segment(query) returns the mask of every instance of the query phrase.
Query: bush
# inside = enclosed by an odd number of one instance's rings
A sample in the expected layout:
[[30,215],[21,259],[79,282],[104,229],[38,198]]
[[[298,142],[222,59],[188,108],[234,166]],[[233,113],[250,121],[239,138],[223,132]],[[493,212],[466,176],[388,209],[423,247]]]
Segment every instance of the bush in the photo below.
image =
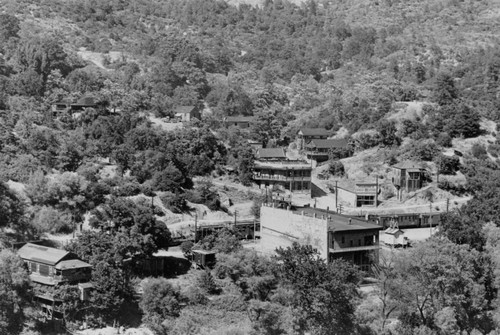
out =
[[498,158],[500,155],[500,144],[499,144],[494,143],[489,145],[487,150],[493,157]]
[[196,281],[198,286],[199,287],[205,292],[208,294],[216,294],[220,293],[220,289],[215,282],[214,278],[210,272],[211,271],[200,271]]
[[184,293],[185,298],[187,299],[189,304],[194,305],[205,305],[208,301],[208,300],[205,294],[202,289],[196,286],[189,286]]
[[123,186],[117,186],[117,187],[113,189],[111,193],[115,196],[120,197],[124,197],[137,195],[141,193],[141,186],[138,182],[134,181],[133,181],[125,183]]
[[488,158],[487,152],[485,146],[481,144],[477,143],[474,143],[471,149],[471,155],[478,159],[484,159]]
[[436,163],[439,173],[443,174],[447,174],[449,175],[454,174],[459,170],[460,162],[459,158],[456,156],[451,156],[441,155],[436,158]]
[[160,199],[165,207],[174,213],[181,213],[188,210],[189,208],[187,204],[186,197],[184,194],[180,193],[165,192],[164,194],[160,196]]
[[332,175],[337,176],[344,176],[345,174],[345,168],[342,162],[338,161],[331,161],[329,165],[329,171]]
[[451,147],[452,145],[452,138],[449,134],[445,132],[441,132],[436,139],[436,143],[440,146],[447,148]]
[[192,251],[194,244],[192,241],[185,241],[181,243],[180,247],[182,252],[186,258],[188,258],[192,255]]
[[437,154],[438,154],[439,150],[436,144],[433,140],[423,141],[419,142],[413,141],[405,146],[402,150],[402,155],[407,159],[419,161],[432,161]]

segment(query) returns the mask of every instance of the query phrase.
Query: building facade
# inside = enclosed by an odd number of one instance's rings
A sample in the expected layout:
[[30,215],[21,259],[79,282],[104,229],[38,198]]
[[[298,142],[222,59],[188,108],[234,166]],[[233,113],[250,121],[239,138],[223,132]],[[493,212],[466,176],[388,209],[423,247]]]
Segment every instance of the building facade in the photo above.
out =
[[283,209],[265,204],[261,209],[261,241],[262,251],[266,253],[273,253],[277,247],[290,247],[294,242],[310,245],[317,249],[323,259],[330,262],[335,259],[344,259],[358,266],[362,271],[370,271],[372,266],[378,263],[379,253],[379,232],[382,227],[361,219],[349,217],[323,210],[307,207],[295,209]]
[[330,132],[323,128],[301,128],[297,133],[297,145],[299,150],[304,149],[306,144],[308,144],[311,140],[318,139],[327,139],[331,134]]
[[305,153],[308,159],[311,159],[319,162],[328,160],[332,151],[336,150],[339,154],[337,158],[341,159],[349,156],[349,144],[347,139],[314,139],[305,145]]
[[254,121],[254,117],[250,116],[231,116],[224,118],[224,124],[227,128],[232,126],[237,127],[243,129],[249,128],[250,126]]
[[311,186],[311,174],[312,168],[310,164],[305,161],[299,160],[258,160],[254,162],[253,180],[258,184],[260,188],[273,188],[274,186],[279,187],[292,192],[310,192]]
[[392,166],[393,177],[392,181],[396,189],[398,197],[401,201],[403,191],[412,192],[422,188],[425,177],[425,170],[420,164],[412,162],[404,162]]
[[90,283],[92,266],[81,260],[75,255],[67,251],[38,245],[31,243],[27,243],[18,250],[18,254],[23,260],[27,266],[31,281],[34,286],[35,296],[36,301],[40,304],[46,316],[49,320],[58,319],[62,319],[63,312],[59,309],[62,303],[54,297],[54,292],[58,285],[67,284],[77,286],[80,292],[80,300],[88,300],[92,284]]

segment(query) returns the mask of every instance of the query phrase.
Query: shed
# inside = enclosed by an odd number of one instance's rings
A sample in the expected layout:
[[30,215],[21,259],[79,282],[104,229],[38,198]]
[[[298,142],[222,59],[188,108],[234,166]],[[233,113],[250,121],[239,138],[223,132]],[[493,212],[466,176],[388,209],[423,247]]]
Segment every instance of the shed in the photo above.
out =
[[392,222],[390,227],[385,230],[382,236],[382,238],[383,242],[387,245],[394,246],[401,246],[406,247],[408,244],[408,239],[403,235],[405,234],[403,230],[399,229],[398,225],[393,222]]
[[198,267],[203,268],[210,268],[214,266],[216,261],[215,257],[216,253],[215,251],[199,250],[192,250],[193,263]]

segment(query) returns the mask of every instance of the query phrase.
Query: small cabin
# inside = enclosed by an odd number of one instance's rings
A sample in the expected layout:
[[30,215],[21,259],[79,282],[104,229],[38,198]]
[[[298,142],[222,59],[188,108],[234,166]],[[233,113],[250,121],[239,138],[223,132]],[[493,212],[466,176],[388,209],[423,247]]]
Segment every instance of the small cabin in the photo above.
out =
[[385,230],[382,236],[383,242],[387,245],[396,247],[397,246],[407,247],[408,245],[408,238],[403,235],[405,235],[404,231],[400,229],[395,221],[393,221],[390,227]]
[[196,267],[204,269],[206,268],[210,268],[214,266],[216,262],[216,257],[215,259],[216,252],[214,251],[200,250],[192,250],[192,254],[193,262]]

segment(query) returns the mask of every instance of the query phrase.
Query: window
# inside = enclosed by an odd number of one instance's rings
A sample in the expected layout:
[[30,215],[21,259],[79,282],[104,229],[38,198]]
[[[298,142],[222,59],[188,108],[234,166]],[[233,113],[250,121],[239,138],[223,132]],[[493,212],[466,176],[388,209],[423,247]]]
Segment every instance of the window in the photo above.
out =
[[350,247],[353,247],[353,240],[350,240]]
[[31,272],[37,272],[37,264],[33,262],[30,262],[30,268]]
[[361,239],[359,239],[358,242],[358,246],[361,246]]
[[49,266],[47,265],[40,264],[39,267],[39,273],[44,276],[49,276]]
[[345,236],[342,236],[341,241],[342,244],[345,244]]

